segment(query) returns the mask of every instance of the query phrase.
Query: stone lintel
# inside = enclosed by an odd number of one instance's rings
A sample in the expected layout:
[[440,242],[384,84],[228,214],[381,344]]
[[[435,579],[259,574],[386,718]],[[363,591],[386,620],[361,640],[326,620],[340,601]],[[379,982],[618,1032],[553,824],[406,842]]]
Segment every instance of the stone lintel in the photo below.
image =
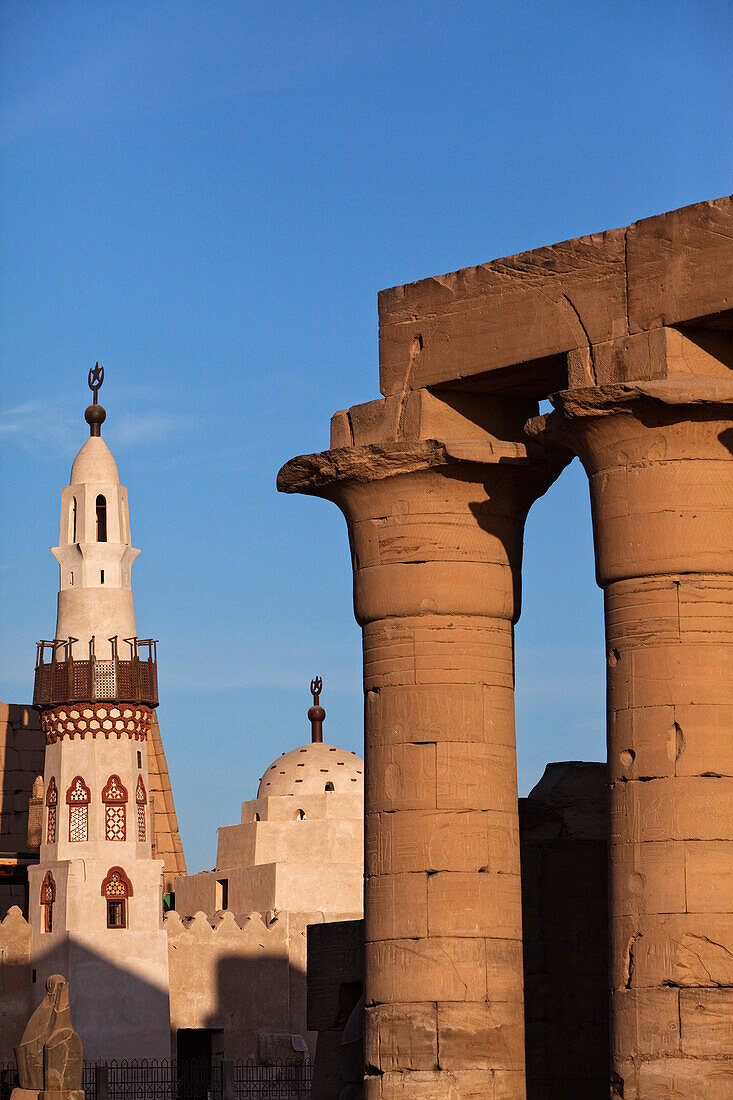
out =
[[585,385],[613,379],[595,376],[593,348],[667,326],[722,330],[726,338],[733,328],[733,198],[723,197],[638,221],[626,227],[574,239],[444,275],[385,290],[379,296],[380,344],[380,389],[386,396],[429,386],[466,387],[499,394],[538,398],[571,385],[579,363],[573,363],[574,352],[589,360]]

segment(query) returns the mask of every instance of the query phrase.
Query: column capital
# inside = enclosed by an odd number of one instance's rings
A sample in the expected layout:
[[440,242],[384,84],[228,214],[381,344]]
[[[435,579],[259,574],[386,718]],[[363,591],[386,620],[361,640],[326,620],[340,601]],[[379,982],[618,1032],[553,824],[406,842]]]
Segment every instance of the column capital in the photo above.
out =
[[345,515],[349,528],[354,574],[355,615],[361,624],[385,618],[435,614],[493,616],[514,621],[519,615],[521,564],[524,522],[531,503],[548,489],[568,460],[546,455],[536,444],[494,439],[428,439],[338,448],[293,459],[282,468],[278,477],[278,490],[321,496],[335,502]]
[[664,574],[733,573],[733,379],[673,379],[617,384],[553,394],[554,412],[531,420],[525,425],[528,434],[551,450],[563,446],[578,454],[589,476],[595,535],[597,575],[600,586],[629,578]]

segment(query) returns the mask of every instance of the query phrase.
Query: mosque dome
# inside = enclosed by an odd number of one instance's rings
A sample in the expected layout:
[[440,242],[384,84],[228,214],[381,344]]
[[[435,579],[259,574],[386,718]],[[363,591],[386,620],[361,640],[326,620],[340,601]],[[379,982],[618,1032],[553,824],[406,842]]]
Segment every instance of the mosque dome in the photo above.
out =
[[307,713],[312,729],[312,742],[281,755],[265,772],[260,781],[257,797],[278,796],[314,795],[326,792],[364,794],[364,763],[354,752],[341,749],[323,742],[322,728],[326,715],[325,709],[320,705],[321,677],[316,677],[311,683],[313,705]]
[[79,451],[73,463],[70,478],[70,484],[90,483],[111,484],[119,484],[119,474],[115,459],[101,436],[90,436]]
[[335,747],[323,742],[313,742],[283,754],[266,770],[260,782],[257,797],[322,794],[326,790],[341,794],[348,793],[364,794],[364,765],[362,759],[353,752]]

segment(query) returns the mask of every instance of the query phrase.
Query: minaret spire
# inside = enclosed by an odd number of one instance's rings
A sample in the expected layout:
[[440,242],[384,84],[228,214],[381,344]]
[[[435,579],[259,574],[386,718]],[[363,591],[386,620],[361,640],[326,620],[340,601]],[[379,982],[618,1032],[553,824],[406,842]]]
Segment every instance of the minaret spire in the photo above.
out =
[[321,743],[323,739],[322,725],[326,715],[325,709],[320,704],[320,694],[323,686],[321,677],[318,676],[311,681],[310,689],[313,697],[313,704],[309,710],[307,715],[312,727],[312,743]]
[[87,407],[85,411],[85,419],[90,427],[90,437],[101,436],[101,424],[106,420],[106,410],[98,403],[98,393],[104,381],[104,367],[97,362],[94,368],[90,369],[88,377],[88,385],[93,394],[93,404]]

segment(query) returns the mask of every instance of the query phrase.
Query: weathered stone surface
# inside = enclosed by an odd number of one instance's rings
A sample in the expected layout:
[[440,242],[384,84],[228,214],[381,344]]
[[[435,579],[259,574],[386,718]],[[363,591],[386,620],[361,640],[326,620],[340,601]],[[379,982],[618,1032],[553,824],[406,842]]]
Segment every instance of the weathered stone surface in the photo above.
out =
[[[728,315],[733,307],[733,201],[724,197],[639,221],[627,227],[579,238],[381,292],[379,299],[380,335],[380,388],[385,395],[402,395],[422,387],[446,384],[458,388],[468,380],[477,390],[539,398],[568,387],[665,376],[680,369],[673,355],[660,357],[653,347],[622,364],[610,343],[665,326],[691,323],[694,331],[711,324],[732,328]],[[706,376],[712,372],[704,360],[693,365],[687,355],[687,369]]]
[[83,1100],[84,1094],[81,1088],[83,1053],[81,1040],[72,1027],[67,980],[62,975],[52,975],[47,982],[45,996],[29,1020],[20,1043],[15,1049],[20,1089],[56,1094],[58,1100]]

